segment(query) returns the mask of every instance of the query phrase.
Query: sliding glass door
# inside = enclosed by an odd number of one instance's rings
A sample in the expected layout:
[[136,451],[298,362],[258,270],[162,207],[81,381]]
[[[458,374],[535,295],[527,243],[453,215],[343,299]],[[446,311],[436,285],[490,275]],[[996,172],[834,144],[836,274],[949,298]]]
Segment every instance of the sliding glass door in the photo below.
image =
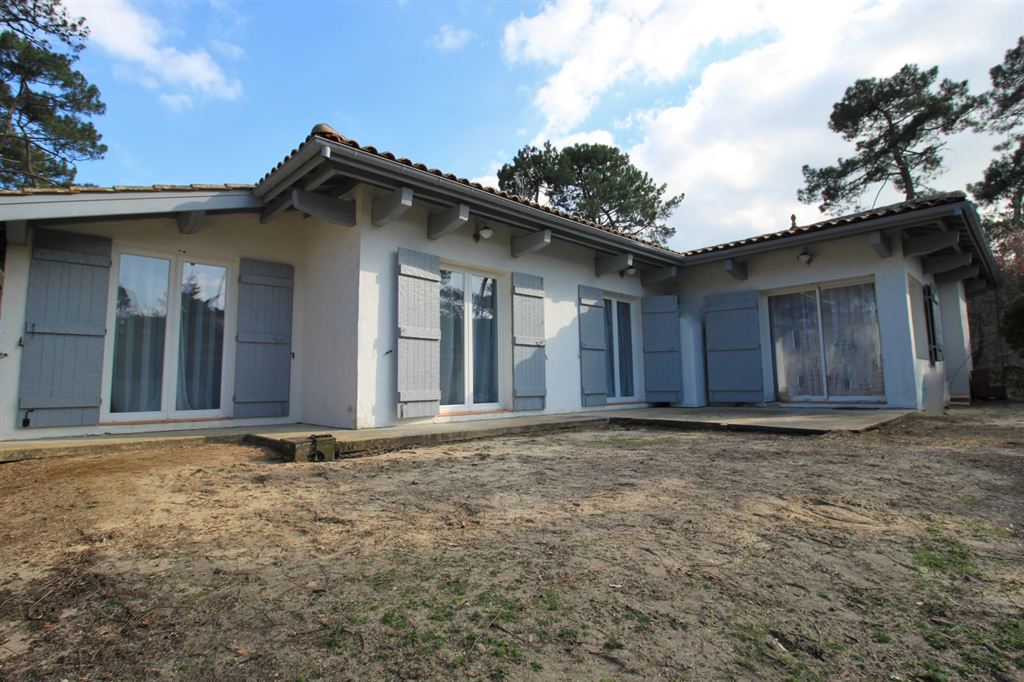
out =
[[113,421],[224,416],[225,412],[222,396],[226,325],[226,294],[228,269],[225,265],[188,261],[184,259],[122,252],[116,260],[117,282],[112,314],[113,339],[109,363],[109,400],[105,402],[105,416]]
[[498,328],[498,282],[494,277],[466,271],[441,269],[440,347],[441,405],[449,412],[461,409],[494,409],[500,407],[499,389]]
[[606,368],[608,395],[609,400],[635,398],[635,390],[632,331],[633,318],[631,302],[612,299],[604,299],[605,312]]
[[884,380],[875,292],[872,282],[852,285],[823,287],[768,297],[778,399],[785,402],[814,401],[884,401]]

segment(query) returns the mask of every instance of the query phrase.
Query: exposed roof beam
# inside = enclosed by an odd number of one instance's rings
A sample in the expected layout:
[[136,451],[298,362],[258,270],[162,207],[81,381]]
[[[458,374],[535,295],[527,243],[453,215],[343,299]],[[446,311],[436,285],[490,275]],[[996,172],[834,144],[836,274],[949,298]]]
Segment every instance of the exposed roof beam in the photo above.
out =
[[535,252],[549,245],[552,239],[551,229],[547,229],[513,237],[511,240],[511,257],[516,258],[531,253]]
[[539,230],[551,228],[553,238],[599,250],[630,249],[643,261],[652,265],[678,264],[679,256],[671,251],[647,245],[596,227],[589,226],[559,215],[512,201],[492,192],[455,182],[427,171],[393,161],[335,142],[329,142],[332,146],[332,163],[344,166],[344,175],[357,178],[366,183],[388,189],[398,186],[411,186],[416,193],[416,199],[444,206],[455,200],[463,201],[470,205],[474,215],[513,226]]
[[904,257],[909,257],[926,255],[955,245],[959,242],[960,236],[960,231],[949,231],[945,232],[939,232],[906,239],[903,244],[903,253]]
[[264,224],[268,222],[279,214],[291,207],[292,203],[292,198],[290,193],[285,193],[277,198],[263,209],[260,216],[260,222]]
[[968,279],[975,277],[979,274],[981,268],[977,265],[970,265],[939,273],[935,275],[935,281],[939,283],[950,282]]
[[183,235],[197,233],[201,227],[202,221],[206,211],[190,211],[176,214],[177,222],[179,233]]
[[356,207],[354,201],[347,201],[309,192],[297,188],[292,190],[291,195],[292,203],[296,209],[322,219],[330,223],[350,227],[356,225]]
[[679,270],[678,266],[669,266],[658,269],[643,272],[641,276],[641,282],[643,286],[651,286],[671,280],[678,276]]
[[982,279],[977,278],[973,279],[968,279],[963,282],[966,296],[973,296],[982,293],[988,288],[987,283]]
[[971,264],[974,255],[968,253],[951,254],[934,256],[930,256],[923,259],[923,273],[928,274],[942,273],[953,269]]
[[10,220],[6,222],[6,240],[8,244],[23,245],[27,245],[28,220]]
[[371,215],[371,223],[376,226],[381,226],[402,216],[412,207],[414,194],[412,189],[407,187],[398,187],[390,192],[375,199],[372,204]]
[[620,254],[611,256],[603,255],[599,255],[595,260],[595,272],[598,277],[608,274],[615,273],[620,273],[633,266],[634,259],[633,254]]
[[879,230],[869,234],[869,243],[880,258],[889,258],[892,254],[891,243],[889,237]]
[[437,239],[452,232],[468,222],[469,218],[469,207],[465,204],[460,203],[452,206],[438,213],[430,215],[428,219],[428,238],[433,239]]
[[734,278],[741,281],[746,280],[748,276],[746,263],[730,258],[724,261],[724,268],[725,272]]

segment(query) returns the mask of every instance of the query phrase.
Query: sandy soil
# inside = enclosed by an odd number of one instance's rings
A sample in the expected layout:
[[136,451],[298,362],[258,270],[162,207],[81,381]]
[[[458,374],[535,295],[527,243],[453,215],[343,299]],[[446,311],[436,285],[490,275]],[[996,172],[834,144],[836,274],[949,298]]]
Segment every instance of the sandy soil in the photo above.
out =
[[327,464],[284,464],[255,448],[222,445],[151,448],[78,458],[0,465],[0,679],[507,679],[742,678],[1024,679],[1024,405],[958,409],[945,419],[915,419],[860,436],[813,437],[645,430],[589,430],[422,448]]

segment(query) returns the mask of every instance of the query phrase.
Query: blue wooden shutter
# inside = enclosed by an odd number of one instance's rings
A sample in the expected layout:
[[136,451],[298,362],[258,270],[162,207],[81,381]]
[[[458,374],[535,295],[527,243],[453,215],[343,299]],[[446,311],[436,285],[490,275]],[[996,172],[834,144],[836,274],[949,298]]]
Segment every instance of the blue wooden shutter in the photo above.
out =
[[234,418],[261,417],[283,417],[289,415],[293,293],[294,268],[290,265],[243,258],[240,264],[236,345]]
[[680,402],[682,398],[682,373],[681,364],[678,301],[676,295],[661,295],[642,298],[643,345],[646,400],[650,402]]
[[513,333],[513,410],[541,410],[545,409],[546,387],[546,343],[544,327],[544,298],[543,277],[517,273],[512,273]]
[[398,292],[397,320],[398,332],[397,365],[397,406],[399,418],[426,417],[438,414],[440,402],[440,257],[399,247],[397,288]]
[[708,397],[711,404],[754,402],[762,402],[764,398],[758,305],[758,295],[756,291],[741,291],[706,296],[704,304]]
[[111,259],[111,241],[105,237],[35,229],[26,303],[26,322],[22,355],[19,394],[21,417],[32,427],[91,425],[99,423],[102,385],[102,373]]
[[579,322],[582,406],[606,405],[608,391],[606,361],[605,310],[602,290],[580,284],[579,289]]

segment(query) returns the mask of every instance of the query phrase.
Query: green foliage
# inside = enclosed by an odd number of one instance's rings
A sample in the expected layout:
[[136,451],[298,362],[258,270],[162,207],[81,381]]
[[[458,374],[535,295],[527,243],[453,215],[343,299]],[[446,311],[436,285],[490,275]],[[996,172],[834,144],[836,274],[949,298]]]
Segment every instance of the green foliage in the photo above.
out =
[[1018,352],[1024,352],[1024,296],[1016,299],[1005,308],[1000,321],[1000,332],[1009,346]]
[[529,146],[519,150],[511,163],[504,165],[498,172],[499,188],[535,202],[545,198],[550,206],[625,234],[662,244],[675,233],[675,229],[667,225],[667,221],[683,199],[683,195],[665,197],[667,186],[656,184],[650,176],[633,165],[628,155],[614,146],[580,143],[558,150],[548,141],[540,148]]
[[76,175],[75,163],[82,160],[101,158],[107,149],[100,141],[101,137],[88,118],[105,112],[98,89],[74,68],[87,33],[82,19],[71,19],[58,0],[8,0],[0,9],[0,187],[70,185]]
[[994,147],[994,151],[1001,153],[985,170],[981,181],[969,186],[969,190],[980,203],[987,206],[1003,208],[1010,232],[1017,232],[1024,228],[1024,36],[1014,48],[1007,51],[1003,63],[992,68],[990,72],[992,87],[988,94],[988,106],[986,110],[986,119],[981,126],[996,132],[1007,133],[1007,138]]
[[855,144],[856,154],[824,168],[802,167],[806,186],[797,193],[800,201],[810,204],[820,202],[819,207],[822,212],[839,213],[860,209],[860,197],[871,185],[891,183],[909,199],[916,197],[927,181],[937,176],[942,169],[942,151],[946,136],[962,131],[974,123],[973,113],[984,104],[985,98],[969,95],[967,81],[956,82],[945,78],[937,84],[938,66],[922,71],[918,66],[908,64],[891,77],[860,79],[847,89],[841,101],[834,104],[828,127],[846,140]]

